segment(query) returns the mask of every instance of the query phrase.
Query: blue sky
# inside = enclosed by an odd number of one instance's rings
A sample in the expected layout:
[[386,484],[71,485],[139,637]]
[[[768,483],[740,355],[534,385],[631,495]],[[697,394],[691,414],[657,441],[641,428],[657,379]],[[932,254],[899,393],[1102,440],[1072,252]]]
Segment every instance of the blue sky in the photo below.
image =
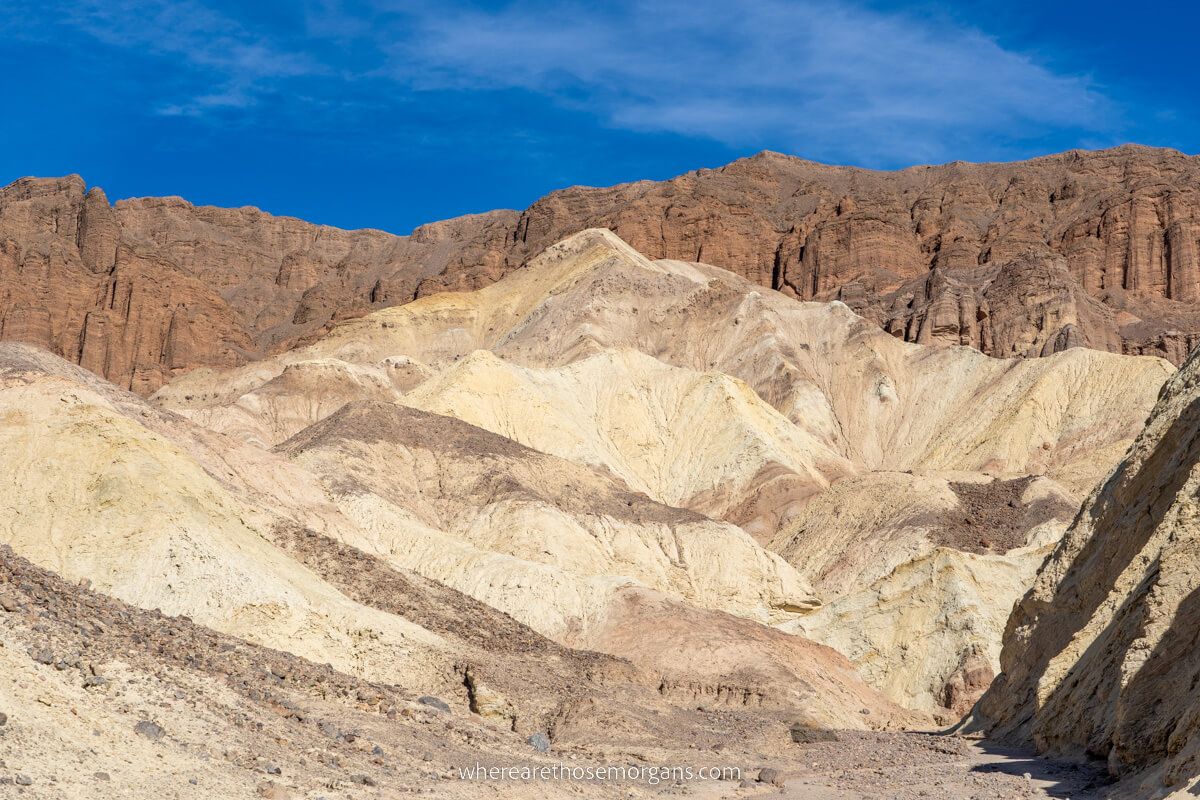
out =
[[633,0],[593,3],[330,0],[227,2],[223,0],[103,0],[92,2],[0,0],[0,81],[6,110],[0,117],[0,184],[21,176],[79,173],[115,198],[176,193],[200,204],[246,205],[344,227],[375,227],[403,234],[422,222],[498,207],[521,208],[556,187],[663,178],[770,148],[820,161],[884,168],[954,160],[1011,160],[1077,147],[1104,147],[1130,141],[1200,151],[1200,63],[1192,55],[1200,11],[1073,0],[939,3]]

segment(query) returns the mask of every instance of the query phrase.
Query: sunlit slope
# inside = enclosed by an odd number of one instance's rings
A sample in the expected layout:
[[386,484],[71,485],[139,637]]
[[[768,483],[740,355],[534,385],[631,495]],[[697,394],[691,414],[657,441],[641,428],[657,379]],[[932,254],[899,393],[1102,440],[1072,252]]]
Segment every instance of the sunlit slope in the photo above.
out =
[[[314,345],[227,372],[197,371],[158,392],[159,403],[193,415],[237,404],[244,395],[257,393],[290,365],[318,360],[329,366],[339,360],[348,376],[358,367],[380,370],[399,356],[439,372],[481,349],[523,367],[561,367],[609,351],[634,351],[701,375],[718,372],[739,380],[816,442],[861,469],[984,470],[1001,474],[1045,474],[1083,492],[1118,458],[1128,440],[1130,425],[1140,424],[1159,385],[1173,371],[1165,361],[1074,349],[1046,359],[1001,361],[962,347],[928,347],[901,343],[837,303],[803,303],[753,285],[726,271],[704,265],[646,260],[606,230],[588,230],[559,243],[501,281],[477,292],[435,295],[342,324]],[[315,407],[281,430],[263,420],[264,435],[279,441],[326,412]]]
[[[429,297],[342,324],[314,344],[246,367],[219,373],[193,373],[159,391],[155,403],[254,441],[278,442],[327,416],[338,401],[385,400],[456,418],[578,465],[604,470],[655,501],[735,524],[795,565],[827,605],[817,616],[787,623],[846,649],[870,679],[896,699],[924,708],[944,707],[950,686],[966,673],[996,670],[1000,622],[1080,500],[1122,456],[1173,368],[1165,361],[1076,348],[1040,359],[992,359],[970,348],[905,344],[836,303],[802,303],[705,264],[647,260],[604,229],[573,234],[485,290]],[[1060,504],[1051,516],[1019,518],[1002,543],[990,542],[989,518],[979,518],[975,540],[943,541],[942,528],[960,526],[971,514],[950,484],[1022,481],[1036,478]],[[917,637],[938,629],[938,644],[923,655],[904,651],[904,637],[887,632],[897,627]],[[883,595],[895,598],[877,624],[856,626],[865,606]],[[398,516],[358,499],[357,518]],[[324,375],[319,392],[296,379],[305,373]],[[544,537],[534,532],[524,550],[509,542],[506,552],[531,552]],[[983,688],[977,680],[951,704]],[[853,643],[837,631],[855,630]]]

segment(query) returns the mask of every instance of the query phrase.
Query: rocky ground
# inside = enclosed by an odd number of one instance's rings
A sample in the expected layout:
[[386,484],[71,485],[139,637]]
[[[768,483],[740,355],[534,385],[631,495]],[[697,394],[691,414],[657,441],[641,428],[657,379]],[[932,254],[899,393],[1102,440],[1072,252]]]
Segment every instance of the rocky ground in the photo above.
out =
[[1034,479],[1030,475],[1018,479],[1006,480],[995,479],[981,483],[951,482],[950,487],[958,498],[959,506],[954,512],[944,512],[933,527],[933,539],[938,546],[948,546],[962,551],[980,554],[989,552],[1006,553],[1027,544],[1028,532],[1052,519],[1071,519],[1078,506],[1063,497],[1045,497],[1028,504],[1022,502],[1022,497]]
[[867,800],[871,798],[893,798],[897,800],[915,800],[919,798],[957,798],[961,800],[999,800],[1049,797],[1082,799],[1107,797],[1108,780],[1101,766],[1050,761],[1025,750],[937,734],[907,733],[872,734],[840,731],[835,742],[820,742],[801,746],[801,764],[794,776],[787,779],[781,796],[802,800]]
[[[134,608],[67,582],[0,549],[0,795],[35,798],[272,798],[465,797],[651,796],[739,797],[781,793],[790,797],[965,797],[992,798],[1058,796],[1067,788],[1075,798],[1096,781],[1092,772],[982,749],[959,738],[908,733],[878,734],[800,730],[792,736],[784,722],[766,715],[746,727],[747,718],[702,709],[690,719],[663,717],[658,746],[621,750],[604,741],[601,733],[562,746],[495,726],[453,699],[407,697],[392,687],[367,683],[287,654],[250,645],[180,618]],[[460,767],[553,767],[558,763],[571,768],[623,764],[652,769],[681,765],[735,767],[741,774],[717,781],[520,782],[481,781],[460,777]]]

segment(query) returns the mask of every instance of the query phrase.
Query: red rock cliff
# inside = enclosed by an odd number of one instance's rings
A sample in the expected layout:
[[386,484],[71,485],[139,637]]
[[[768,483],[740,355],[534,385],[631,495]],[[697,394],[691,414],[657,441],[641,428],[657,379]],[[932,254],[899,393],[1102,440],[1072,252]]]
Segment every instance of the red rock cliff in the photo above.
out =
[[195,207],[178,198],[129,199],[110,206],[103,192],[78,178],[22,179],[0,191],[0,338],[38,343],[138,392],[150,392],[181,371],[200,365],[227,366],[302,342],[340,320],[436,291],[471,289],[490,283],[555,241],[586,227],[607,226],[650,257],[706,261],[804,299],[841,300],[905,340],[965,344],[998,356],[1048,354],[1072,346],[1161,355],[1179,364],[1200,337],[1200,160],[1173,151],[1130,146],[1099,152],[1075,151],[1012,164],[952,164],[885,172],[826,166],[770,152],[658,183],[646,181],[606,188],[572,188],[550,194],[523,212],[500,211],[425,225],[406,238],[371,230],[345,231],[247,209]]

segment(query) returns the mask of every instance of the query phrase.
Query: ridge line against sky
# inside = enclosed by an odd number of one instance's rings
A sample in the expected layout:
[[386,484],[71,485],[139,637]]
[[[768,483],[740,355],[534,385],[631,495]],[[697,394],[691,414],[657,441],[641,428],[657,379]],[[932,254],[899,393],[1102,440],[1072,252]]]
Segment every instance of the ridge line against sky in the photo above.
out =
[[[500,207],[521,208],[556,187],[662,178],[770,149],[817,161],[887,169],[922,163],[1016,160],[1068,149],[1106,147],[1130,141],[1193,152],[1200,126],[1191,107],[1197,67],[1187,59],[1187,20],[1176,20],[1181,50],[1169,48],[1171,32],[1156,24],[1095,27],[1101,4],[1061,3],[1052,11],[1018,0],[999,10],[986,3],[789,2],[758,0],[734,4],[697,0],[621,0],[596,9],[580,2],[441,3],[319,0],[242,4],[217,0],[61,0],[44,5],[17,0],[0,8],[0,65],[9,106],[27,111],[5,116],[0,183],[25,175],[79,174],[118,197],[175,193],[202,204],[244,205],[342,227],[373,227],[404,234],[422,222]],[[1103,36],[1117,37],[1136,52],[1141,30],[1156,55],[1141,67],[1132,53],[1117,57]]]

